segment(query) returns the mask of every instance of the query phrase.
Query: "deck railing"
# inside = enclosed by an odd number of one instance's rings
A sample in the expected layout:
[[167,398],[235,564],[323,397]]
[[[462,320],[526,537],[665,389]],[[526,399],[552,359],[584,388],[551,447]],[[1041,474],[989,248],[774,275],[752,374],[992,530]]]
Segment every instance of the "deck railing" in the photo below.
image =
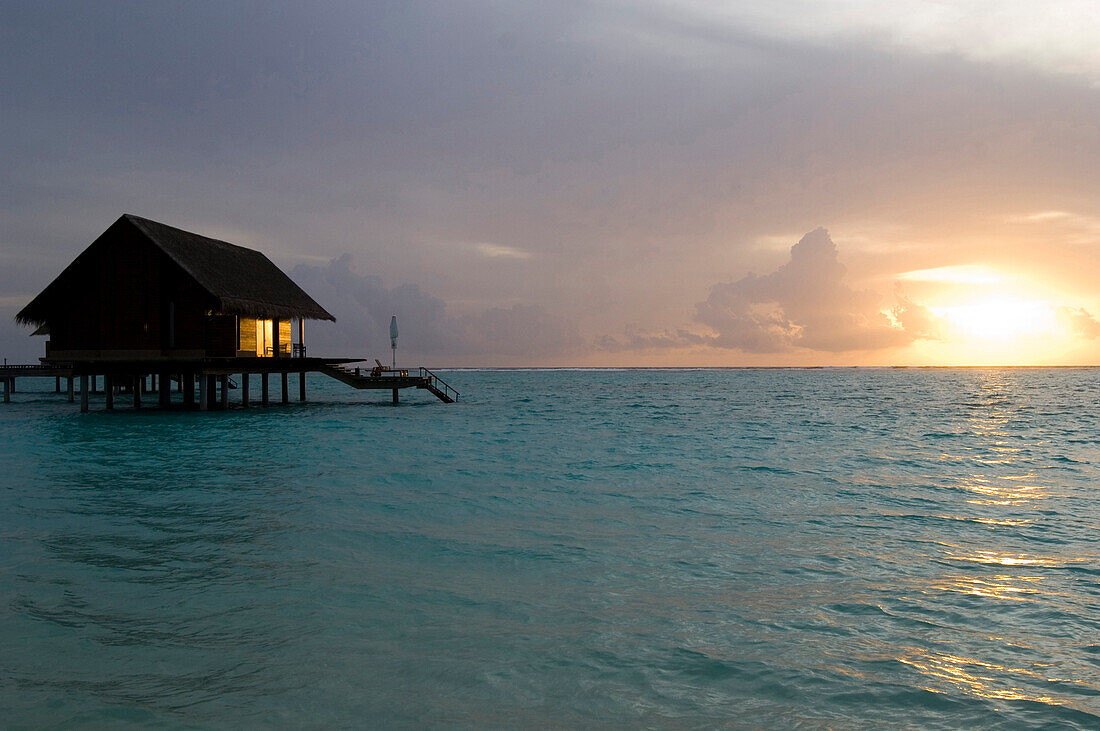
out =
[[69,363],[54,363],[52,364],[16,364],[0,365],[0,373],[4,373],[4,377],[14,377],[18,376],[31,377],[66,376],[71,374],[72,365]]
[[408,377],[409,373],[407,369],[400,368],[394,369],[388,366],[353,366],[346,364],[337,367],[342,369],[359,377],[384,378],[399,378]]
[[452,387],[427,368],[420,367],[420,374],[422,378],[428,378],[436,388],[438,388],[454,401],[458,402],[459,392]]

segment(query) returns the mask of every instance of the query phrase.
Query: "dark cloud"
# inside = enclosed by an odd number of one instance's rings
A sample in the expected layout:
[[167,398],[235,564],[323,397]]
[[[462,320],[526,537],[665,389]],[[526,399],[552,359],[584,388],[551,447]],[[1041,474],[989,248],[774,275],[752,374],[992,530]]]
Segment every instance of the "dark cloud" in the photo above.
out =
[[[322,266],[300,264],[289,272],[292,278],[337,318],[337,323],[307,322],[306,340],[311,354],[387,359],[389,351],[389,325],[391,316],[397,314],[400,328],[399,355],[403,361],[445,366],[518,364],[533,362],[557,363],[577,355],[586,345],[571,324],[536,305],[519,303],[504,307],[489,307],[477,314],[453,316],[448,313],[445,302],[411,283],[387,287],[380,277],[356,273],[352,255],[345,254]],[[44,337],[31,338],[29,329],[14,323],[14,314],[26,303],[21,299],[15,303],[0,302],[0,355],[12,362],[32,362],[42,355]]]
[[399,352],[404,358],[418,362],[425,359],[442,365],[481,365],[506,362],[531,362],[575,355],[582,345],[582,340],[569,324],[536,305],[516,304],[506,307],[491,307],[476,315],[450,316],[442,300],[423,291],[418,285],[409,283],[387,288],[380,277],[356,273],[351,254],[345,254],[323,266],[299,264],[290,276],[337,318],[337,322],[307,324],[307,343],[312,353],[381,359],[389,350],[388,330],[391,316],[397,314],[400,329]]
[[[844,281],[846,268],[839,262],[837,248],[824,228],[818,228],[804,236],[791,250],[790,260],[773,273],[763,276],[749,275],[735,282],[716,284],[707,299],[697,305],[696,320],[716,331],[713,345],[756,353],[777,353],[797,348],[833,352],[877,349],[902,345],[912,341],[916,335],[893,325],[881,309],[879,296],[872,292],[853,290]],[[912,320],[913,303],[900,305],[903,318]]]

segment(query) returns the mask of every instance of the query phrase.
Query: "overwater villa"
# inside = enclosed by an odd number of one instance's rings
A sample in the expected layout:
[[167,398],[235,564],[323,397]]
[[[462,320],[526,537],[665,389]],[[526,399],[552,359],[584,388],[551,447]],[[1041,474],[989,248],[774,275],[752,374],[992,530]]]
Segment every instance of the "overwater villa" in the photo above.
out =
[[250,404],[249,375],[261,376],[261,404],[269,404],[269,376],[281,378],[281,401],[288,402],[288,374],[297,373],[300,401],[306,398],[306,372],[321,372],[357,388],[391,389],[396,404],[400,388],[424,388],[449,404],[458,395],[426,368],[411,376],[407,370],[378,366],[366,374],[347,365],[363,358],[322,358],[307,356],[306,320],[336,320],[262,253],[132,215],[122,215],[16,316],[17,322],[37,328],[33,334],[49,336],[40,364],[0,367],[6,402],[19,376],[55,376],[58,392],[62,378],[67,379],[69,399],[74,401],[74,379],[80,379],[81,410],[86,411],[99,376],[103,377],[106,408],[113,408],[115,394],[122,388],[133,394],[134,405],[140,407],[142,392],[156,391],[159,405],[171,407],[173,382],[184,407],[210,408],[229,404],[230,376],[240,376],[241,404]]

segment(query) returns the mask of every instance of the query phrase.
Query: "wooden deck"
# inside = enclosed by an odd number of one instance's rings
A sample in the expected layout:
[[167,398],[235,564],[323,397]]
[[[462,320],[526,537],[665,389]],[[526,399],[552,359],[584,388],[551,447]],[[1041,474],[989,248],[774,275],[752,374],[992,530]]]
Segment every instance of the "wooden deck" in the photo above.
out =
[[32,364],[6,365],[0,366],[0,381],[2,381],[3,397],[3,402],[8,403],[16,389],[16,379],[20,377],[26,378],[33,377],[37,378],[52,377],[56,379],[56,391],[60,393],[61,378],[66,379],[68,385],[69,401],[73,401],[73,372],[70,365],[60,364]]
[[393,389],[393,400],[397,402],[399,389],[412,387],[427,390],[445,403],[455,403],[460,394],[427,369],[420,367],[416,375],[411,375],[407,369],[386,370],[374,369],[364,373],[367,369],[349,367],[345,365],[335,365],[320,370],[325,374],[357,389]]
[[[288,375],[298,373],[299,401],[306,401],[306,373],[321,373],[357,389],[390,390],[396,405],[400,389],[413,388],[426,390],[445,403],[456,403],[460,394],[429,370],[422,367],[415,370],[353,367],[349,364],[364,362],[359,358],[265,357],[236,357],[230,358],[104,360],[42,363],[0,366],[0,380],[3,384],[4,402],[10,402],[18,378],[55,377],[55,391],[61,393],[62,378],[66,383],[69,402],[75,401],[75,382],[79,379],[81,411],[89,411],[89,394],[98,392],[98,379],[102,377],[105,408],[112,409],[116,395],[121,392],[132,393],[134,408],[142,406],[142,394],[156,394],[160,408],[183,407],[203,410],[228,406],[228,390],[239,387],[230,381],[230,376],[239,376],[242,406],[251,405],[249,375],[259,375],[261,380],[261,405],[270,404],[270,376],[276,376],[281,382],[281,403],[289,403]],[[173,402],[172,394],[173,384],[182,395],[182,404]]]
[[28,364],[26,365],[6,365],[0,366],[0,378],[31,377],[66,377],[72,374],[72,366],[62,365]]

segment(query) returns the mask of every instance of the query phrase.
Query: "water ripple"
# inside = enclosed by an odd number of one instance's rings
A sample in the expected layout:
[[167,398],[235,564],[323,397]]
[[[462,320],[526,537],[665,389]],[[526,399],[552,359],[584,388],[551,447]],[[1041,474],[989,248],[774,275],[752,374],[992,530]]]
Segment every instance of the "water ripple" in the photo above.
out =
[[204,414],[78,413],[49,394],[22,388],[0,414],[0,714],[11,726],[217,727],[232,719],[249,726],[884,727],[1100,726],[1100,534],[1095,489],[1100,480],[1099,372],[1090,369],[766,370],[472,372],[453,374],[470,400],[450,408],[412,400],[395,409],[320,383],[308,405]]

